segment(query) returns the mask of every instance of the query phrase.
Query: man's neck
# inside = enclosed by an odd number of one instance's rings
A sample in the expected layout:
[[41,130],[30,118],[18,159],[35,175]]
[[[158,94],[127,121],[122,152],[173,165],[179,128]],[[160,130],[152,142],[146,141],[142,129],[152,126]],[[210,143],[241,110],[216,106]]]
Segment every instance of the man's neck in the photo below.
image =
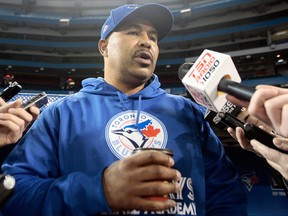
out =
[[106,78],[103,79],[109,84],[113,86],[119,90],[120,91],[127,95],[131,95],[136,93],[142,90],[146,86],[145,83],[135,86],[131,85],[128,85],[122,82],[114,82],[108,79],[104,79]]

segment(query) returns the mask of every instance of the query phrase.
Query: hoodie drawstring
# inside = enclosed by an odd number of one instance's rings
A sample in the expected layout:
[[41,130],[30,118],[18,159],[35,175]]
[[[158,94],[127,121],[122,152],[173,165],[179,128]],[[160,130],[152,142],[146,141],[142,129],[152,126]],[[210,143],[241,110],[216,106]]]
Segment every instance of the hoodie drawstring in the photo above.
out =
[[119,99],[120,101],[120,103],[123,108],[123,110],[128,110],[125,105],[124,102],[122,94],[120,91],[116,91]]
[[136,128],[139,132],[140,133],[143,135],[139,127],[138,127],[140,115],[141,109],[142,96],[140,93],[138,100],[138,107],[136,119],[136,123],[135,126]]
[[[142,134],[142,136],[144,136],[142,132],[141,131],[141,127],[139,127],[139,122],[141,110],[142,98],[142,94],[140,94],[138,98],[138,105],[136,118],[135,129],[137,129],[140,134]],[[128,110],[126,106],[125,105],[123,97],[121,92],[119,91],[117,91],[117,94],[120,101],[121,107],[122,105],[123,110]]]

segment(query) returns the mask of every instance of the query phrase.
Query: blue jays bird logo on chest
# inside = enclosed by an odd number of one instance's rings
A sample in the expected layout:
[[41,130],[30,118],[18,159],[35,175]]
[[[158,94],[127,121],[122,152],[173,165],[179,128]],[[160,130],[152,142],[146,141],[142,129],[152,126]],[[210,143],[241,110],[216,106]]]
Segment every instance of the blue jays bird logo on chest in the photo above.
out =
[[116,157],[120,159],[129,156],[135,148],[165,148],[167,144],[168,135],[165,127],[163,123],[157,118],[145,112],[140,112],[139,117],[137,123],[137,111],[133,110],[131,110],[124,112],[120,113],[112,118],[108,123],[105,130],[105,135],[107,143],[110,149]]

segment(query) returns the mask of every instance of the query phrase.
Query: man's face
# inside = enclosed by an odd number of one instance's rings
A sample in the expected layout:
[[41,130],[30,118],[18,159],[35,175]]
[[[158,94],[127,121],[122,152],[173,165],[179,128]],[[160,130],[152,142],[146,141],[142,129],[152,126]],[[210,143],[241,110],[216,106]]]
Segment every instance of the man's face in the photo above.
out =
[[127,82],[126,84],[134,85],[136,86],[144,83],[151,77],[154,72],[159,53],[158,42],[158,36],[156,31],[154,27],[146,20],[135,20],[126,22],[120,26],[108,37],[107,42],[107,54],[105,64],[105,70],[108,72],[104,75],[106,80],[106,74],[108,74],[109,80],[114,79],[114,82]]

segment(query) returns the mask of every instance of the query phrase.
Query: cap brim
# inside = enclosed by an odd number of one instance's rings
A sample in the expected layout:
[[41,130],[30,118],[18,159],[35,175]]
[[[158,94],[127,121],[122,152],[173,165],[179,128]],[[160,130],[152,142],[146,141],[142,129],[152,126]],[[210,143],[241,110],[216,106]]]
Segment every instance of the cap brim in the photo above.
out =
[[141,6],[133,11],[122,20],[121,23],[126,20],[133,18],[142,18],[151,22],[155,29],[157,30],[158,34],[158,41],[162,40],[164,38],[168,35],[171,30],[173,26],[174,20],[173,16],[169,9],[159,4],[155,3],[150,3],[142,5]]

